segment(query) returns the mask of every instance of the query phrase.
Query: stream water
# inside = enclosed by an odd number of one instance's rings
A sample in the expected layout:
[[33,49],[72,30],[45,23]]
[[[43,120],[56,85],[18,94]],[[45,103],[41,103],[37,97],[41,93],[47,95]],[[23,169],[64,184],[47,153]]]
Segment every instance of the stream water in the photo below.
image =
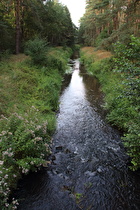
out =
[[21,184],[19,195],[21,201],[19,209],[24,210],[80,210],[78,209],[87,210],[138,210],[140,206],[140,191],[139,174],[132,172],[128,169],[128,158],[123,147],[118,131],[111,127],[105,122],[103,110],[101,106],[103,97],[97,79],[90,76],[80,69],[80,64],[78,58],[74,62],[73,71],[69,85],[64,89],[60,98],[60,108],[57,120],[57,128],[53,138],[53,152],[50,158],[51,163],[49,167],[37,173],[34,173],[28,176]]

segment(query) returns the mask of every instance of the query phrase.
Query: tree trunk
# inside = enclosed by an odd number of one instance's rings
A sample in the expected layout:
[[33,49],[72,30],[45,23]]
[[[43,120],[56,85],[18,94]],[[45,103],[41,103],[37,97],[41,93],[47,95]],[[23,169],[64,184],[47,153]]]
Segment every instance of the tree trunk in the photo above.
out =
[[114,26],[114,30],[117,30],[119,27],[118,14],[118,12],[113,19]]
[[15,20],[16,26],[16,54],[19,54],[20,53],[20,49],[21,35],[21,22],[20,18],[21,20],[20,15],[20,0],[15,0],[15,14],[16,22]]

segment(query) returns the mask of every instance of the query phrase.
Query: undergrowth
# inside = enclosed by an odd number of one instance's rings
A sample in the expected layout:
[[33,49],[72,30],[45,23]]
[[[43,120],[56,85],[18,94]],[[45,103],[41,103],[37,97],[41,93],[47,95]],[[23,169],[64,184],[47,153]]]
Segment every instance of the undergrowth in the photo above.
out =
[[140,90],[140,39],[133,36],[131,36],[131,42],[127,46],[118,42],[114,45],[115,51],[114,57],[101,60],[97,60],[95,59],[92,63],[88,55],[82,51],[81,54],[81,61],[85,63],[86,68],[88,72],[92,73],[94,75],[99,79],[102,89],[105,94],[105,99],[104,108],[108,110],[108,114],[107,117],[108,121],[115,125],[119,128],[124,131],[124,135],[122,139],[127,150],[128,155],[131,157],[131,164],[133,164],[129,167],[133,170],[137,170],[140,166],[140,129],[139,131],[140,125],[140,94],[139,96]]
[[[43,51],[43,56],[39,60],[35,61],[35,54],[29,53],[32,57],[23,55],[12,56],[7,59],[2,59],[0,63],[0,112],[1,116],[0,123],[0,174],[1,178],[0,185],[1,199],[0,203],[1,209],[17,209],[18,201],[14,199],[9,200],[12,190],[16,188],[18,180],[25,174],[27,174],[31,171],[37,171],[43,166],[47,166],[47,158],[51,151],[51,137],[55,128],[55,112],[58,108],[58,102],[63,75],[66,69],[67,62],[72,52],[67,47],[64,51],[62,48],[52,48],[47,50],[47,54],[45,56],[46,50]],[[41,61],[45,58],[45,62]],[[31,46],[28,51],[31,50]]]

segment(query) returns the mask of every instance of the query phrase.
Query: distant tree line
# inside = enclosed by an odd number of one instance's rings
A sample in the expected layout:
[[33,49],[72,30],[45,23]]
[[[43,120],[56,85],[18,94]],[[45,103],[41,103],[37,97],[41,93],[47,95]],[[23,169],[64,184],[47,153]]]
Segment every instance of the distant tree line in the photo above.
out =
[[36,37],[44,38],[50,45],[55,45],[72,46],[74,43],[74,36],[76,28],[71,19],[69,11],[67,7],[59,3],[55,0],[46,0],[48,1],[40,0],[1,0],[0,3],[0,51],[2,52],[6,50],[10,50],[12,52],[18,53],[23,51],[24,46],[25,42]]
[[81,18],[81,23],[79,31],[79,42],[80,42],[85,45],[94,46],[100,46],[110,50],[110,48],[111,44],[117,41],[120,41],[127,44],[130,40],[130,35],[134,34],[135,36],[139,36],[140,34],[140,1],[138,0],[87,0],[86,3],[86,11],[85,15]]

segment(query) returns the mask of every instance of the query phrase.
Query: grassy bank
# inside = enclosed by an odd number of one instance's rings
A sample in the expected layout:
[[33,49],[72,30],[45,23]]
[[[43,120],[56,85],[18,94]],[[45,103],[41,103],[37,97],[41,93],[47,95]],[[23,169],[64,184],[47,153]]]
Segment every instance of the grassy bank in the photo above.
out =
[[1,186],[0,184],[1,199],[0,203],[1,209],[16,209],[18,204],[16,200],[8,201],[12,189],[16,188],[17,182],[22,176],[23,174],[27,174],[31,171],[37,171],[42,165],[47,166],[47,156],[52,152],[50,151],[51,137],[55,128],[55,112],[58,107],[58,102],[62,81],[63,75],[66,69],[68,59],[72,53],[70,49],[54,48],[49,48],[45,57],[45,63],[41,64],[34,64],[33,59],[29,56],[23,54],[17,55],[13,55],[6,59],[1,60],[0,65],[0,112],[1,116],[0,123],[0,166]]
[[137,170],[140,166],[140,134],[139,130],[140,126],[140,99],[139,95],[140,89],[140,76],[139,60],[140,56],[139,47],[140,42],[135,39],[133,39],[129,47],[122,45],[118,43],[116,47],[115,55],[113,56],[109,53],[105,51],[102,51],[102,56],[100,51],[96,51],[92,48],[81,48],[81,60],[85,65],[87,70],[90,74],[94,75],[99,79],[101,86],[102,90],[105,94],[104,108],[108,111],[107,119],[111,123],[119,128],[124,131],[124,135],[122,139],[127,150],[127,152],[131,158],[131,164],[130,168],[133,170]]

